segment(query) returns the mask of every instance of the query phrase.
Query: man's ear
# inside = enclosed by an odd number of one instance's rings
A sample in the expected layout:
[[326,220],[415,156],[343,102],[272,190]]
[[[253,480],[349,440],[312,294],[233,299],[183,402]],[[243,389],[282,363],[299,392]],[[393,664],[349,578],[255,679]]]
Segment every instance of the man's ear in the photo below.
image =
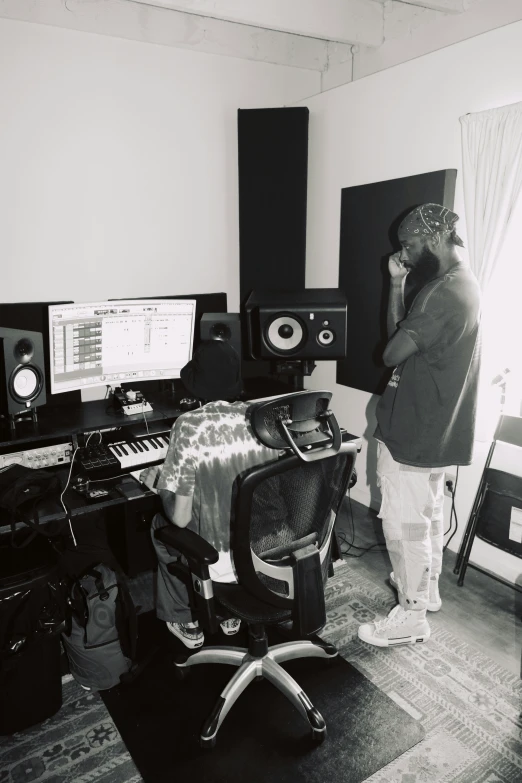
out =
[[441,242],[441,235],[440,233],[436,233],[429,237],[427,240],[428,247],[430,247],[430,249],[436,250],[440,248]]

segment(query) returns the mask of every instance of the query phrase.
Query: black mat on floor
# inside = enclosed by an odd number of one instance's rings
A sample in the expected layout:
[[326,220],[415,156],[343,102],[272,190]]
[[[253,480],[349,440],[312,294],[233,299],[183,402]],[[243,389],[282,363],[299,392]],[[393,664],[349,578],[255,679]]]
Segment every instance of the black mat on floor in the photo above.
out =
[[[306,722],[280,692],[265,680],[251,683],[232,708],[219,731],[216,748],[203,751],[198,744],[199,730],[221,691],[236,669],[225,665],[202,665],[195,667],[186,681],[177,681],[172,662],[172,652],[179,652],[178,643],[152,615],[141,615],[141,639],[146,638],[148,643],[167,640],[170,652],[162,648],[152,662],[132,684],[115,688],[101,695],[145,783],[165,783],[203,780],[209,783],[293,783],[299,781],[330,783],[360,783],[424,738],[424,730],[415,720],[348,663],[339,657],[331,661],[308,659],[286,663],[285,667],[298,682],[325,719],[329,734],[321,746],[312,745]],[[247,633],[243,631],[230,639],[220,634],[209,642],[247,646]],[[269,644],[279,643],[285,639],[270,630]]]

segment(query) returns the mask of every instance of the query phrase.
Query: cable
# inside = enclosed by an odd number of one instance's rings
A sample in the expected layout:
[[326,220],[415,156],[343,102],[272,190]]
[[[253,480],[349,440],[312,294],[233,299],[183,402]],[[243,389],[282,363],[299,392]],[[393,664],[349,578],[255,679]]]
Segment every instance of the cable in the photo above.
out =
[[63,500],[64,495],[68,488],[71,478],[73,467],[74,461],[79,448],[77,445],[71,457],[71,462],[69,472],[65,486],[60,496],[60,501],[66,515],[67,520],[69,525],[70,532],[73,540],[74,546],[77,547],[77,542],[73,532],[72,523],[70,512]]
[[[340,541],[349,547],[344,552],[341,545],[341,555],[345,557],[361,558],[365,553],[372,551],[372,553],[379,553],[386,552],[386,547],[377,550],[375,547],[380,546],[382,547],[382,543],[378,542],[368,547],[362,547],[354,544],[355,536],[355,530],[350,491],[347,492],[350,510],[350,521],[352,532],[351,541],[348,541],[345,533],[340,531],[337,535]],[[351,549],[359,550],[362,554],[355,554],[351,553]]]
[[455,487],[451,492],[452,496],[452,500],[450,516],[450,524],[448,530],[444,532],[444,536],[451,532],[452,525],[453,515],[455,516],[455,528],[450,537],[446,543],[443,547],[443,552],[445,552],[450,542],[456,533],[458,529],[458,519],[455,504],[455,497],[457,489],[459,474],[459,466],[457,466],[456,476],[455,481]]
[[147,434],[148,435],[150,435],[148,424],[145,414],[144,405],[145,407],[145,401],[143,398],[142,403],[142,413],[145,423]]

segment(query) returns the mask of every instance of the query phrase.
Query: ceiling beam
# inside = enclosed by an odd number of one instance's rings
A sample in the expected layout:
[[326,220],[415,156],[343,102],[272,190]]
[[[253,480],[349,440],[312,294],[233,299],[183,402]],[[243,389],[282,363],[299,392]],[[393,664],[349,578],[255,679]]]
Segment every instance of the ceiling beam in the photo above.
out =
[[428,9],[445,12],[446,13],[461,13],[467,10],[469,4],[468,0],[398,0],[405,4],[417,6]]
[[336,63],[352,62],[351,46],[343,44],[335,44],[321,40],[236,24],[220,20],[169,11],[163,8],[121,0],[25,0],[0,0],[0,18],[30,22],[194,51],[323,72],[332,60]]
[[143,4],[156,6],[199,16],[209,17],[266,29],[348,44],[359,44],[372,47],[381,45],[383,41],[383,14],[381,5],[373,0],[130,0]]

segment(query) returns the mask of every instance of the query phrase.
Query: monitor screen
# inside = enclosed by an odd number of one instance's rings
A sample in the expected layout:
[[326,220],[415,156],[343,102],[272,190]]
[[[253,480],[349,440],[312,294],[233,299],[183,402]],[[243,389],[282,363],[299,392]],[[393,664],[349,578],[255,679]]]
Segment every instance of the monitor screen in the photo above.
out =
[[49,306],[49,323],[51,390],[53,394],[72,390],[106,385],[117,386],[128,382],[179,378],[181,368],[192,358],[196,300],[144,299],[58,305]]

